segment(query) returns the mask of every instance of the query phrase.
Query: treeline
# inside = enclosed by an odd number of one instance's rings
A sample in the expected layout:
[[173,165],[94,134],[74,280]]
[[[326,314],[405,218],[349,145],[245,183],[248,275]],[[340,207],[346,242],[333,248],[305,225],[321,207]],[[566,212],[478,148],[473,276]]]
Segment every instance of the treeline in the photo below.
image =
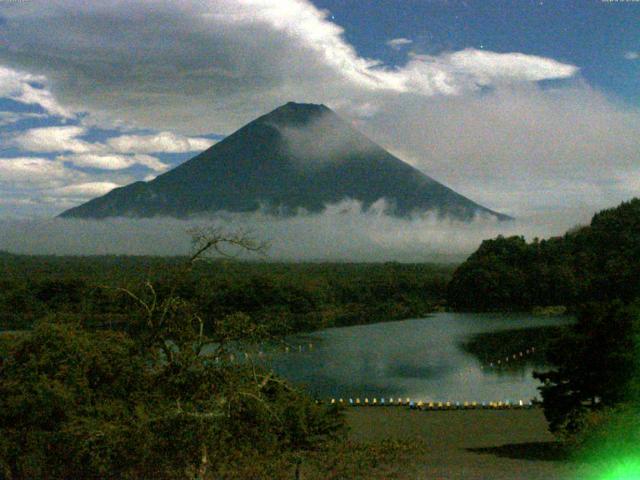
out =
[[0,329],[18,329],[28,327],[41,317],[54,313],[72,314],[97,326],[114,327],[126,320],[130,306],[122,293],[122,289],[139,290],[147,282],[151,282],[160,297],[172,294],[192,303],[206,316],[216,318],[239,312],[249,315],[256,321],[278,324],[283,331],[298,332],[330,327],[422,316],[444,302],[447,284],[453,268],[426,264],[309,264],[216,261],[196,264],[187,276],[183,272],[187,258],[125,257],[112,256],[92,257],[21,256],[0,253]]
[[561,237],[527,243],[523,237],[498,238],[485,241],[469,259],[456,270],[448,287],[449,306],[463,310],[528,310],[535,306],[566,305],[576,317],[576,323],[558,333],[546,352],[546,361],[553,369],[533,374],[542,382],[541,390],[544,410],[551,431],[576,443],[578,451],[607,460],[607,455],[620,459],[627,455],[637,455],[637,446],[640,441],[640,396],[640,237],[640,199],[633,199],[614,208],[596,213],[588,226],[573,229]]
[[595,301],[599,302],[617,300],[628,302],[640,295],[640,199],[634,199],[617,207],[599,212],[592,219],[590,225],[573,229],[563,236],[546,240],[535,239],[529,243],[522,237],[500,237],[484,241],[476,252],[457,268],[448,287],[447,299],[449,306],[457,310],[480,311],[515,310],[529,310],[537,306],[563,305],[572,306]]

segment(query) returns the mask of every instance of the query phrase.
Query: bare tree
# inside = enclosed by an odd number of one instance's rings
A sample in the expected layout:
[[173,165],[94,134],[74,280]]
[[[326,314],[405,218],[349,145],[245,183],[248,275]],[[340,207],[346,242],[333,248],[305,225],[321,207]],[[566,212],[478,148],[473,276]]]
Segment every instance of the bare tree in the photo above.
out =
[[249,252],[263,256],[265,255],[270,246],[268,242],[256,239],[252,232],[248,230],[241,229],[231,232],[226,231],[220,227],[204,227],[200,226],[189,229],[188,232],[192,238],[192,254],[188,262],[192,264],[199,260],[203,260],[213,253],[222,257],[231,258],[235,258],[241,254]]

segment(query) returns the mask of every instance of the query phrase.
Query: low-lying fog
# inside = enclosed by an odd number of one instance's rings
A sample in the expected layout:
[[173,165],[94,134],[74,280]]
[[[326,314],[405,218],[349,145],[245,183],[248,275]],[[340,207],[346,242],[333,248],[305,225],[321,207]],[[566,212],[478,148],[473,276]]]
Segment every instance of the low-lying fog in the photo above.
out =
[[391,217],[382,213],[383,207],[362,212],[358,202],[343,202],[329,207],[323,214],[301,214],[291,217],[273,217],[261,212],[246,214],[233,214],[227,213],[185,220],[165,218],[143,219],[114,218],[100,221],[63,219],[0,219],[0,249],[14,253],[72,255],[117,254],[179,255],[188,253],[191,248],[191,240],[188,230],[193,227],[214,226],[227,230],[250,229],[254,238],[271,243],[267,260],[347,261],[460,262],[478,247],[482,240],[500,235],[523,235],[529,240],[535,237],[544,238],[562,234],[568,229],[589,222],[589,215],[577,212],[566,212],[521,218],[511,222],[499,222],[494,219],[478,218],[470,223],[438,219],[434,214],[406,219]]

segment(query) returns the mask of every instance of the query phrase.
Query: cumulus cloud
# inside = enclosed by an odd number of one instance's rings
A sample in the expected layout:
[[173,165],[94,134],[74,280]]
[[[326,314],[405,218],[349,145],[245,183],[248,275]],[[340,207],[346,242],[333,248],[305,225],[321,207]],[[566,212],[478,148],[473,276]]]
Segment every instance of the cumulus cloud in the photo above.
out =
[[[124,155],[112,152],[118,152],[124,149],[128,153],[137,151],[134,149],[136,138],[131,136],[122,136],[111,138],[107,145],[97,142],[90,142],[78,138],[87,133],[87,128],[79,126],[55,126],[31,129],[16,135],[13,139],[13,143],[24,150],[35,152],[70,152],[66,155],[58,155],[56,159],[63,162],[68,162],[81,167],[89,167],[106,170],[118,170],[128,168],[134,165],[142,165],[158,172],[166,170],[170,167],[155,157],[145,154]],[[161,135],[141,137],[141,147],[138,151],[171,151],[172,147],[176,150],[180,143],[197,147],[202,145],[201,139],[197,139],[191,144],[191,139],[185,137],[175,136],[176,142],[173,146],[162,142],[167,139],[174,139],[173,135]]]
[[[105,144],[97,142],[93,143],[79,138],[88,133],[88,129],[83,126],[53,126],[29,129],[14,136],[13,143],[24,150],[35,152],[70,152],[76,154],[91,154],[91,156],[110,154],[133,153],[139,154],[154,153],[180,153],[204,150],[210,147],[214,142],[205,138],[192,138],[168,132],[146,135],[122,135],[109,138]],[[113,160],[107,169],[114,169],[116,164],[124,164],[123,168],[137,162],[132,162],[120,156],[120,160]],[[139,155],[139,159],[151,158],[147,155]],[[108,159],[104,158],[104,163],[107,164]],[[95,160],[96,165],[102,162]]]
[[59,104],[48,89],[38,85],[46,83],[47,79],[41,75],[35,75],[3,66],[0,66],[0,97],[8,98],[21,103],[32,105],[37,105],[52,115],[66,118],[70,118],[74,115],[71,110]]
[[40,119],[48,116],[44,114],[30,113],[16,112],[10,111],[0,111],[0,127],[3,127],[14,124],[23,120],[32,119]]
[[628,51],[624,53],[624,58],[628,60],[638,60],[640,57],[640,52],[636,51]]
[[46,127],[30,129],[17,135],[13,139],[13,143],[24,150],[34,152],[62,152],[85,153],[104,150],[104,146],[97,144],[93,144],[78,138],[86,133],[86,128],[78,126],[55,126],[51,127]]
[[[135,153],[196,151],[212,143],[201,137],[188,138],[206,133],[229,133],[259,115],[289,100],[325,103],[347,117],[374,140],[401,158],[457,191],[488,207],[521,217],[533,211],[554,211],[563,206],[592,211],[618,202],[637,192],[639,110],[618,105],[580,81],[578,66],[519,52],[489,52],[484,50],[466,49],[436,55],[411,54],[405,64],[391,68],[374,59],[364,58],[345,40],[342,28],[328,20],[328,14],[306,0],[222,0],[137,2],[132,0],[87,3],[80,0],[34,0],[7,7],[0,6],[4,18],[0,63],[12,66],[5,69],[0,94],[29,98],[29,86],[44,93],[52,91],[66,110],[90,110],[91,116],[82,119],[84,127],[66,127],[49,133],[25,134],[21,147],[34,152],[59,152],[64,160],[77,165],[93,162],[104,166],[126,165]],[[164,132],[154,135],[122,135],[101,144],[86,142],[83,132],[64,128],[86,128],[91,118],[117,118],[145,129],[158,129]],[[291,149],[306,142],[307,132],[287,132]],[[577,79],[563,82],[559,88],[542,87],[535,82],[552,79]]]
[[413,41],[409,39],[401,37],[402,38],[395,38],[390,40],[386,42],[386,46],[387,45],[396,50],[400,50],[401,48],[405,46],[413,43]]
[[72,179],[81,176],[79,172],[77,173],[65,168],[63,164],[45,158],[29,157],[18,157],[14,158],[0,158],[0,185],[16,187],[24,185],[42,187],[59,185],[63,181]]
[[192,138],[168,132],[162,132],[152,135],[124,135],[111,138],[107,141],[108,145],[116,152],[125,153],[155,153],[159,152],[170,153],[180,153],[207,150],[214,142],[206,138]]
[[98,196],[104,195],[115,188],[122,186],[112,182],[88,182],[69,185],[55,189],[50,193],[54,196],[69,197],[84,199],[92,198]]
[[416,96],[400,97],[387,100],[376,114],[359,123],[364,132],[397,155],[440,181],[480,203],[502,212],[517,216],[526,215],[533,211],[552,210],[568,207],[592,211],[628,199],[630,194],[639,195],[640,191],[623,188],[617,178],[633,178],[640,163],[640,110],[613,103],[603,95],[580,82],[570,87],[553,89],[525,86],[500,88],[482,95],[465,94],[460,96],[423,99]]
[[[6,10],[0,62],[15,64],[51,77],[56,93],[64,104],[113,115],[149,128],[196,133],[213,132],[228,133],[257,115],[289,100],[310,100],[330,104],[365,93],[415,93],[421,95],[457,94],[495,83],[531,81],[572,77],[578,69],[546,58],[516,53],[479,52],[472,49],[435,56],[415,56],[404,66],[389,68],[374,59],[362,58],[344,38],[342,28],[327,19],[328,12],[316,8],[309,0],[228,0],[139,2],[131,0],[87,3],[79,0],[34,0]],[[140,29],[138,19],[144,19],[146,28]]]
[[143,165],[159,173],[166,170],[170,167],[155,157],[144,154],[130,155],[104,154],[95,154],[89,153],[85,154],[61,155],[56,157],[57,161],[69,162],[77,166],[95,168],[105,170],[119,170],[128,168],[134,165]]

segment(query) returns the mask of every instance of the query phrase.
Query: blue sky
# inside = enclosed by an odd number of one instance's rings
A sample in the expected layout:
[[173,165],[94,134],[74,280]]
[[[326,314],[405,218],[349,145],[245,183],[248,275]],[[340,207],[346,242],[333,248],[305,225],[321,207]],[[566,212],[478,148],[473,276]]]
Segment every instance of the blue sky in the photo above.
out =
[[[356,46],[361,55],[382,60],[391,65],[403,62],[409,49],[436,54],[442,51],[459,50],[470,47],[500,52],[521,52],[550,58],[580,66],[582,76],[591,84],[636,105],[640,104],[640,62],[629,61],[624,54],[638,51],[640,42],[640,5],[636,2],[606,2],[598,0],[485,0],[481,1],[369,0],[353,1],[331,0],[319,0],[314,3],[321,8],[330,10],[336,23],[344,27],[347,40]],[[397,52],[386,48],[384,41],[392,38],[408,38],[414,43]]]
[[305,0],[107,1],[92,3],[76,0],[0,2],[0,217],[51,216],[118,186],[149,179],[186,160],[250,120],[290,100],[324,103],[351,120],[374,140],[429,175],[490,208],[518,216],[563,212],[576,218],[639,194],[640,182],[640,2],[571,1]]

